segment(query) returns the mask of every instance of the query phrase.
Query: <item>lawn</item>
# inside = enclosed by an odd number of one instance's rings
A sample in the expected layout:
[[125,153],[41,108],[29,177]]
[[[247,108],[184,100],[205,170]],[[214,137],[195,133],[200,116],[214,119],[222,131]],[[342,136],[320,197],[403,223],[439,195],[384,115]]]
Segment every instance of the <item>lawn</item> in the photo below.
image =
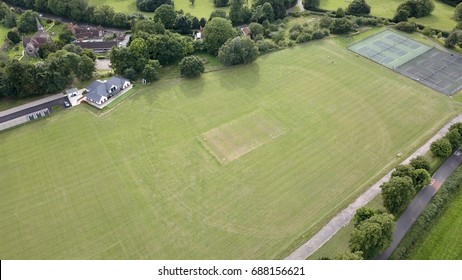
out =
[[[454,13],[454,7],[445,4],[437,1],[433,1],[435,4],[435,8],[431,15],[426,17],[420,18],[416,20],[417,22],[431,27],[440,29],[450,31],[455,27],[456,23],[452,18]],[[392,18],[396,10],[400,3],[404,2],[406,0],[365,0],[371,7],[371,14],[377,16]],[[321,8],[329,10],[336,10],[340,7],[345,8],[348,6],[351,1],[349,0],[322,0],[320,6]]]
[[[189,13],[199,18],[204,17],[207,19],[209,18],[211,12],[216,9],[213,3],[213,0],[203,0],[195,1],[194,5],[191,4],[189,0],[174,0],[175,10],[179,10],[182,9],[185,13]],[[108,5],[114,7],[115,12],[133,13],[137,13],[141,12],[137,9],[135,0],[88,0],[89,4],[94,5]],[[142,12],[148,16],[152,16],[152,13]],[[228,10],[230,8],[219,8]]]
[[409,259],[425,260],[427,259],[438,260],[462,260],[462,239],[460,238],[462,235],[462,217],[460,214],[462,211],[462,193],[460,190],[458,194],[450,204],[444,213],[429,232],[426,238],[413,253]]
[[[400,161],[396,153],[409,154],[424,142],[451,117],[462,111],[461,104],[413,81],[352,53],[331,40],[322,40],[263,56],[250,65],[207,73],[196,79],[164,79],[144,87],[136,86],[132,95],[114,108],[99,115],[85,104],[56,114],[46,119],[0,134],[0,259],[265,259],[282,258],[312,235],[337,213]],[[251,147],[231,162],[223,164],[204,146],[199,137],[225,128],[229,135],[243,130],[249,132],[249,119],[253,114],[264,119],[271,134],[257,133],[247,137],[248,141],[257,140],[258,144],[245,143]],[[273,128],[285,128],[284,133],[272,138]],[[226,129],[228,124],[242,125],[243,129]]]
[[7,28],[2,24],[0,24],[0,47],[3,46],[4,43],[6,39],[7,34],[10,30],[11,29]]

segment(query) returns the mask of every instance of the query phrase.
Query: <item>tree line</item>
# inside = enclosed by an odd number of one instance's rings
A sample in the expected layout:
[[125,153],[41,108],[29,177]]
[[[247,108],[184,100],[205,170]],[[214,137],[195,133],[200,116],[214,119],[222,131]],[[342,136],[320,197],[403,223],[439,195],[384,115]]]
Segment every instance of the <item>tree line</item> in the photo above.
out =
[[15,59],[5,62],[0,62],[0,95],[4,97],[23,97],[55,93],[63,90],[72,83],[78,81],[83,81],[91,79],[94,71],[94,56],[90,55],[79,47],[74,45],[69,45],[60,50],[51,54],[42,62],[35,64],[22,62]]

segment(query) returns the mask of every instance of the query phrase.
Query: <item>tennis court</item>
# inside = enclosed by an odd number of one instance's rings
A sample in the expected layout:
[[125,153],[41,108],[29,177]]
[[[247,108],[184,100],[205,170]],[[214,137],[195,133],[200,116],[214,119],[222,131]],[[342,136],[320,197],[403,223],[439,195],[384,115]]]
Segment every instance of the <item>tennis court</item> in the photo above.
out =
[[385,30],[354,45],[349,47],[349,49],[390,69],[394,69],[431,49],[431,47],[407,38],[404,36],[389,30]]
[[413,59],[397,68],[396,71],[434,89],[447,95],[452,95],[462,88],[462,58],[458,55],[444,52],[434,48]]
[[408,38],[400,34],[386,30],[364,40],[354,45],[349,47],[350,50],[408,77],[446,95],[452,95],[462,89],[462,57],[456,54],[446,52],[426,45]]

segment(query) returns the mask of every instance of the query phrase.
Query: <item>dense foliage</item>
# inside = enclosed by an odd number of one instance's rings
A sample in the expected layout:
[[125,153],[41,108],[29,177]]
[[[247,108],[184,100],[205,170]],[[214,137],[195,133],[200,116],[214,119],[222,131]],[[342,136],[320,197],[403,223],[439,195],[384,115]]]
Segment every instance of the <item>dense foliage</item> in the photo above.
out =
[[314,9],[319,8],[320,4],[320,0],[303,0],[303,2],[302,3],[304,8],[310,10],[310,9]]
[[399,215],[408,205],[412,200],[415,194],[415,190],[413,184],[412,179],[406,176],[407,177],[392,177],[388,182],[381,184],[383,202],[386,209],[391,213],[395,215]]
[[433,142],[430,147],[431,152],[436,156],[441,158],[445,158],[449,157],[452,153],[452,149],[451,144],[448,139],[444,138],[442,138]]
[[153,12],[159,7],[164,4],[173,5],[173,1],[171,0],[136,0],[136,5],[139,10],[149,12]]
[[398,247],[391,256],[390,259],[407,259],[414,249],[418,247],[428,234],[429,231],[444,212],[446,208],[450,206],[450,203],[455,196],[459,195],[462,185],[462,167],[459,167],[447,180],[433,198],[401,242]]
[[379,254],[391,244],[395,223],[393,215],[384,213],[382,214],[377,214],[363,221],[356,226],[352,233],[349,241],[349,245],[351,252],[362,252],[362,256],[368,259],[376,256]]
[[60,50],[50,54],[44,62],[35,64],[31,64],[14,60],[9,61],[2,70],[0,68],[0,95],[10,97],[22,97],[60,92],[76,80],[80,81],[84,81],[91,78],[94,70],[94,61],[83,52],[79,55],[65,50]]
[[435,8],[434,4],[432,0],[408,0],[398,6],[395,15],[394,20],[397,21],[402,21],[407,19],[408,18],[404,19],[404,15],[407,13],[409,18],[410,17],[414,17],[418,18],[426,16],[430,14],[434,9]]
[[226,19],[220,18],[214,18],[205,25],[204,31],[206,35],[204,39],[204,44],[207,51],[208,52],[214,55],[217,55],[219,49],[227,40],[235,37],[236,33],[230,21]]
[[189,57],[184,57],[179,64],[180,74],[181,76],[190,77],[195,77],[201,75],[205,70],[205,68],[204,63],[200,57],[196,56],[187,56]]
[[241,64],[245,64],[249,63],[253,61],[257,58],[258,54],[258,49],[254,41],[250,39],[243,37],[236,37],[236,38],[228,40],[225,44],[221,46],[218,52],[218,58],[223,64],[227,66]]
[[369,14],[371,10],[371,7],[367,4],[365,0],[353,0],[348,6],[346,10],[346,13],[349,14],[358,15],[365,14]]

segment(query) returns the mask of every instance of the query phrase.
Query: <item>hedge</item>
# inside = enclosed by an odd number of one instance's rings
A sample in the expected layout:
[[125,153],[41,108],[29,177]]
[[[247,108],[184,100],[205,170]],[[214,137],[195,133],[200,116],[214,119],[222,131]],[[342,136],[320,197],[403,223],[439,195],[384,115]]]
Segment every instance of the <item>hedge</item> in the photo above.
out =
[[446,181],[438,192],[432,199],[424,211],[416,221],[397,248],[390,257],[390,259],[399,260],[407,259],[413,252],[427,237],[431,229],[449,206],[451,201],[459,194],[462,184],[462,165],[456,169],[456,170]]

